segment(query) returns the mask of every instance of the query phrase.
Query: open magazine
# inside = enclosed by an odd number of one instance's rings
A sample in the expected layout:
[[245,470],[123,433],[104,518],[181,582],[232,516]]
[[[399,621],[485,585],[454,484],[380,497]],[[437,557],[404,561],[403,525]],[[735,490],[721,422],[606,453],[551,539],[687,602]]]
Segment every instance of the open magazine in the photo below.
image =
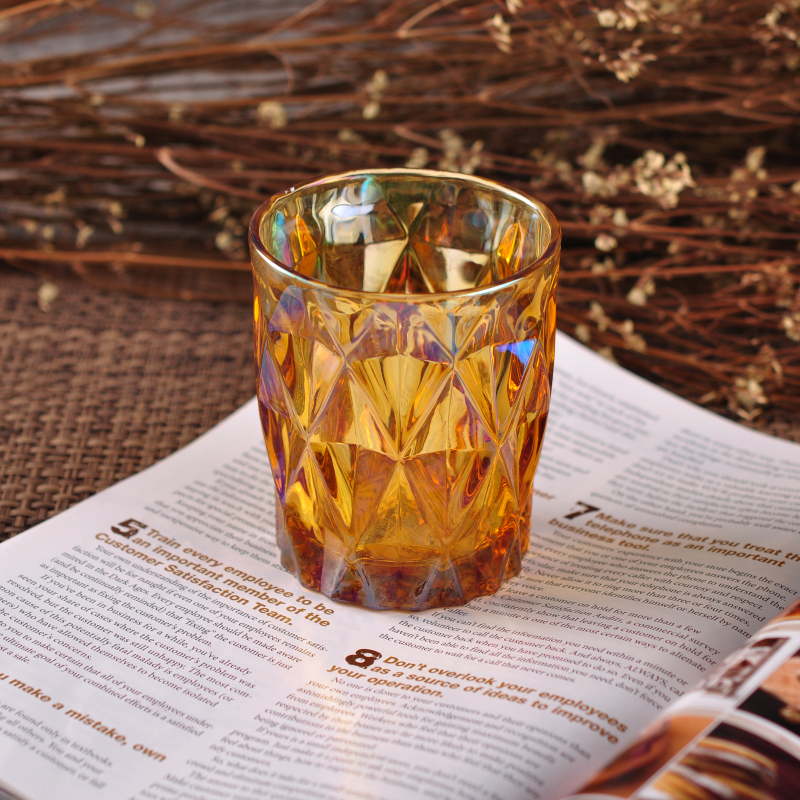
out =
[[240,800],[408,800],[427,797],[466,800],[552,800],[568,796],[665,798],[788,798],[800,783],[800,613],[790,611],[762,632],[765,623],[796,600],[800,586],[800,447],[744,429],[662,391],[559,334],[550,421],[535,482],[531,544],[519,576],[467,606],[414,613],[367,610],[338,603],[302,587],[280,565],[274,538],[274,493],[254,400],[178,453],[0,546],[0,788],[28,800]]

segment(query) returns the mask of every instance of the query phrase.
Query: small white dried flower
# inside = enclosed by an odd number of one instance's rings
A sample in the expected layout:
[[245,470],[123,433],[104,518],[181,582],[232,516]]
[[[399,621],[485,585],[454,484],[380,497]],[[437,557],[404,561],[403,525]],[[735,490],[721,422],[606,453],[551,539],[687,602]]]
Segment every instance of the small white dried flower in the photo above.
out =
[[647,347],[646,343],[643,337],[635,332],[634,327],[634,322],[630,319],[626,319],[620,324],[614,326],[615,330],[622,338],[627,348],[639,352],[645,352]]
[[146,20],[152,18],[155,13],[155,4],[149,0],[136,0],[133,5],[133,13],[139,20]]
[[384,69],[379,69],[374,72],[372,79],[365,86],[365,90],[369,98],[369,100],[362,110],[362,114],[363,118],[368,120],[376,118],[380,112],[381,107],[380,101],[386,89],[389,85],[389,79],[387,74]]
[[[761,42],[766,45],[773,41],[777,37],[782,37],[791,41],[800,47],[800,32],[791,25],[784,24],[780,24],[783,16],[787,11],[786,3],[777,3],[764,17],[759,23],[767,30],[762,30],[753,34],[754,39]],[[795,0],[789,0],[788,6],[796,11]]]
[[438,137],[443,145],[443,156],[438,165],[440,169],[468,174],[473,174],[481,162],[482,158],[481,154],[484,144],[482,140],[476,140],[469,148],[465,147],[462,137],[452,129],[445,129],[439,132]]
[[446,151],[448,150],[454,153],[460,151],[463,147],[463,140],[459,134],[453,129],[448,128],[439,132],[438,137],[441,140]]
[[752,173],[755,174],[761,169],[766,152],[766,147],[762,146],[758,146],[749,149],[747,153],[745,161],[747,169]]
[[[602,197],[612,197],[618,193],[621,188],[629,185],[631,181],[631,177],[628,171],[618,165],[604,177],[598,176],[601,181],[590,181],[591,186],[597,189],[597,193]],[[584,190],[586,187],[586,182],[584,182]]]
[[424,147],[417,147],[412,150],[410,158],[405,162],[405,167],[411,169],[416,169],[423,168],[428,164],[429,158],[429,151]]
[[782,15],[782,11],[780,7],[776,5],[765,15],[763,21],[768,27],[772,27],[776,26],[780,19]]
[[555,171],[560,179],[565,182],[571,179],[572,175],[572,167],[570,163],[562,158],[555,152],[536,148],[530,152],[530,156],[539,164]]
[[604,332],[612,324],[612,320],[605,312],[602,306],[596,301],[590,301],[590,309],[587,315],[589,319],[595,323],[600,332]]
[[664,154],[654,150],[647,150],[641,158],[634,162],[634,166],[640,165],[643,171],[646,170],[653,174],[662,168],[666,162]]
[[655,282],[651,278],[647,278],[642,282],[640,282],[630,290],[627,296],[628,301],[635,305],[642,306],[646,305],[649,297],[654,295],[656,290]]
[[750,217],[750,213],[748,209],[739,207],[733,207],[728,210],[727,215],[733,221],[741,223],[746,221]]
[[588,195],[594,195],[602,197],[610,197],[618,194],[619,188],[629,183],[630,178],[627,172],[617,170],[605,176],[603,176],[593,171],[587,171],[582,176],[582,183],[584,191]]
[[49,312],[52,304],[59,295],[59,289],[55,284],[49,281],[45,281],[39,288],[37,292],[38,305],[43,312]]
[[769,402],[765,394],[761,383],[754,377],[739,377],[735,379],[735,394],[736,400],[750,412],[758,405],[763,405]]
[[634,333],[624,338],[625,342],[628,348],[637,352],[642,353],[646,352],[647,346],[645,339],[640,335]]
[[619,228],[624,228],[629,225],[629,221],[628,217],[624,208],[619,207],[614,210],[612,217],[612,221],[615,226]]
[[58,205],[63,204],[66,198],[66,191],[62,188],[60,188],[44,196],[44,202],[49,205]]
[[800,312],[796,312],[785,315],[781,321],[781,324],[788,338],[793,341],[800,342]]
[[580,323],[575,326],[574,332],[577,339],[584,344],[588,344],[591,340],[591,332],[589,327],[582,323]]
[[499,49],[505,53],[510,53],[512,49],[511,27],[509,23],[505,21],[501,13],[497,12],[494,16],[491,21],[486,24],[490,35]]
[[342,142],[349,143],[360,143],[364,141],[362,136],[350,128],[341,128],[337,134],[337,139]]
[[649,62],[657,60],[656,56],[652,54],[643,54],[640,48],[644,41],[643,39],[637,39],[630,47],[618,53],[618,57],[611,61],[606,62],[606,66],[622,83],[628,83],[632,79],[639,75],[644,65]]
[[572,167],[570,163],[564,159],[557,159],[552,162],[553,169],[555,169],[559,178],[560,179],[565,182],[570,181],[572,177]]
[[606,180],[600,175],[593,171],[586,171],[582,176],[582,182],[585,193],[591,195],[608,196],[614,193],[606,191]]
[[380,103],[376,100],[370,100],[364,107],[362,111],[362,115],[364,119],[369,120],[376,118],[379,115],[381,107]]
[[388,87],[390,82],[388,75],[383,69],[377,69],[373,75],[372,79],[366,84],[365,89],[370,97],[376,99],[382,95]]
[[610,252],[618,246],[618,242],[616,238],[606,233],[602,233],[596,237],[594,244],[597,249],[603,252]]
[[94,232],[93,226],[84,224],[79,230],[76,236],[76,249],[82,249]]
[[645,22],[649,20],[652,12],[651,0],[624,0],[624,5],[636,14],[637,17],[640,22]]
[[226,231],[220,231],[215,238],[215,245],[219,250],[224,251],[229,250],[231,247],[233,242],[233,238],[230,232]]
[[605,28],[612,28],[617,24],[618,18],[618,14],[612,9],[604,9],[597,12],[597,20],[600,25]]
[[460,158],[464,150],[463,138],[452,129],[445,129],[439,132],[438,137],[443,145],[443,156],[439,163],[439,168],[444,170],[453,171],[458,171]]
[[597,204],[591,209],[589,221],[591,225],[599,225],[612,216],[612,209],[608,206],[604,204]]
[[482,140],[476,140],[469,149],[466,154],[466,158],[461,165],[461,171],[466,174],[473,174],[480,164],[482,160],[481,152],[483,148],[484,144]]
[[690,170],[683,153],[678,153],[667,162],[663,153],[653,150],[647,150],[632,166],[634,181],[638,190],[644,195],[656,198],[663,208],[675,208],[678,204],[678,196],[684,189],[695,185]]
[[589,147],[582,156],[578,158],[579,163],[590,170],[594,170],[603,167],[604,163],[602,157],[607,145],[607,140],[601,136],[596,136],[592,141]]
[[631,304],[639,306],[646,306],[648,298],[646,293],[643,287],[636,285],[627,293],[627,299]]
[[596,261],[591,264],[591,273],[597,275],[603,275],[607,274],[616,268],[616,264],[612,257],[607,256],[601,261]]
[[287,124],[287,116],[285,107],[282,103],[275,101],[263,101],[257,106],[256,114],[258,121],[262,123],[267,124],[274,129],[284,128]]
[[508,10],[511,14],[515,14],[524,8],[525,5],[524,0],[506,0],[506,5]]
[[608,346],[603,346],[605,347],[598,348],[596,352],[601,356],[606,359],[612,363],[617,364],[618,362],[614,356],[612,348]]

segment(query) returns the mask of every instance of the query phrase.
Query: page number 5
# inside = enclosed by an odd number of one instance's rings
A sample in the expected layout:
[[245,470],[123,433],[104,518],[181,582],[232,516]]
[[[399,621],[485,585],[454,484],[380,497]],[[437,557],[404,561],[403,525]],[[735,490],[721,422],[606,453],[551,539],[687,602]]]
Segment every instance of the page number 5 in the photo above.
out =
[[126,538],[129,538],[136,534],[139,530],[147,527],[147,525],[133,519],[128,519],[128,520],[121,522],[116,526],[111,527],[112,532]]

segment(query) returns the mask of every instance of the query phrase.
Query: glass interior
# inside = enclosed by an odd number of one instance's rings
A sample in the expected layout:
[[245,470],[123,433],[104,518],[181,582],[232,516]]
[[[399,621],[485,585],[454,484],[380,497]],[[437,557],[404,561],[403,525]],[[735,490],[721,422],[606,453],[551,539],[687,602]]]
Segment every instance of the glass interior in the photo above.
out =
[[448,175],[399,171],[348,176],[312,185],[276,199],[260,220],[259,235],[266,250],[278,261],[298,273],[337,287],[377,293],[421,294],[470,290],[506,279],[533,263],[549,246],[552,233],[543,209],[494,187]]

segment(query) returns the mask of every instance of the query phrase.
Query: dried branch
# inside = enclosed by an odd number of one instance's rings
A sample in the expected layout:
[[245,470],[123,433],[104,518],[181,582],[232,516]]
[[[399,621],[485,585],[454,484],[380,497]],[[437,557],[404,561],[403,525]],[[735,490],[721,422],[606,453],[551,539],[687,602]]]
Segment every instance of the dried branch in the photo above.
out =
[[248,292],[245,226],[259,200],[314,175],[358,168],[411,165],[453,169],[492,177],[538,196],[555,210],[565,233],[559,324],[592,348],[695,400],[749,421],[770,406],[800,410],[800,179],[795,144],[800,111],[800,13],[797,3],[713,0],[572,0],[544,4],[526,0],[403,0],[369,3],[328,0],[304,3],[197,0],[71,3],[35,0],[0,9],[0,43],[6,55],[0,69],[0,258],[53,279],[69,273],[97,285],[155,296],[245,298]]

